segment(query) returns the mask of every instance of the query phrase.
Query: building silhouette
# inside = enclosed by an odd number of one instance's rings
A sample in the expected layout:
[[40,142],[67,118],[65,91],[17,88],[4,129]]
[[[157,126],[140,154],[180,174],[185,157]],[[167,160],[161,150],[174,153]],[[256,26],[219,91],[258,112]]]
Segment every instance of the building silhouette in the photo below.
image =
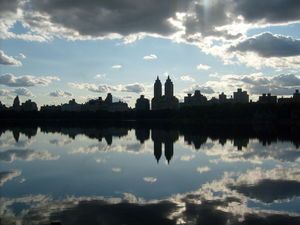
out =
[[258,103],[271,104],[276,104],[277,102],[277,96],[272,96],[271,93],[265,94],[265,93],[260,96],[259,97]]
[[0,103],[0,111],[6,111],[7,109],[5,105],[1,103],[1,100]]
[[203,105],[207,103],[207,98],[203,95],[201,94],[200,90],[195,90],[194,95],[190,94],[190,93],[185,97],[184,98],[184,102],[183,106],[196,106]]
[[249,94],[248,96],[247,91],[244,91],[240,88],[238,88],[236,93],[235,91],[233,94],[233,99],[234,103],[249,103]]
[[149,100],[144,97],[144,95],[141,95],[140,98],[139,97],[136,101],[135,108],[137,111],[146,111],[150,110],[150,104]]
[[17,96],[16,96],[13,102],[12,110],[13,109],[15,111],[20,111],[21,110],[19,97]]
[[28,111],[26,112],[34,111],[38,111],[38,108],[36,103],[30,100],[25,101],[27,102],[22,103],[21,108],[22,111]]
[[16,112],[21,112],[19,111],[25,112],[29,112],[38,111],[38,108],[36,103],[31,100],[30,99],[21,104],[20,100],[18,96],[16,96],[13,101],[13,104],[11,108],[9,109]]
[[77,103],[76,103],[75,99],[70,100],[67,104],[63,104],[61,107],[61,110],[67,112],[77,112],[81,111],[81,105]]
[[293,95],[293,101],[299,103],[300,103],[300,94],[298,88]]
[[135,128],[135,131],[136,139],[140,141],[141,145],[142,144],[147,140],[150,138],[150,129],[148,128],[142,128],[139,127]]
[[[83,104],[80,104],[76,103],[75,99],[70,100],[68,103],[62,105],[61,107],[61,111],[74,112],[91,112],[104,111],[115,112],[120,111],[118,112],[129,111],[128,104],[120,101],[116,102],[113,102],[113,98],[111,93],[108,93],[104,101],[103,101],[101,97],[97,99],[92,99]],[[54,108],[49,106],[47,109],[51,110],[56,108]],[[46,111],[46,107],[43,107],[43,110]]]
[[158,163],[162,155],[162,147],[164,144],[164,152],[165,158],[169,164],[174,154],[174,143],[178,140],[179,136],[179,135],[178,131],[174,130],[168,130],[156,129],[152,129],[151,132],[151,137],[154,144],[154,155]]
[[227,103],[232,101],[233,100],[229,98],[228,100],[226,93],[225,95],[223,91],[220,95],[219,93],[219,103],[222,104]]
[[154,84],[154,97],[153,97],[151,102],[152,108],[152,110],[156,110],[173,109],[177,109],[179,106],[179,101],[174,95],[174,86],[169,76],[168,77],[166,81],[164,87],[165,95],[162,95],[162,85],[158,76]]

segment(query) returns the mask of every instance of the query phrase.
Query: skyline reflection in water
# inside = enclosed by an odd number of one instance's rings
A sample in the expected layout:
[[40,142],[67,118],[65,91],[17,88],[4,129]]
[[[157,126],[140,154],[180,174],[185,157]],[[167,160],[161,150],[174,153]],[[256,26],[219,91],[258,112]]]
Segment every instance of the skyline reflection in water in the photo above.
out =
[[63,224],[253,224],[300,224],[300,166],[299,133],[297,129],[259,127],[243,129],[219,127],[215,129],[183,127],[154,127],[124,126],[120,127],[72,126],[57,127],[48,125],[37,127],[8,127],[0,129],[0,214],[2,224],[48,224],[52,221],[59,221]]

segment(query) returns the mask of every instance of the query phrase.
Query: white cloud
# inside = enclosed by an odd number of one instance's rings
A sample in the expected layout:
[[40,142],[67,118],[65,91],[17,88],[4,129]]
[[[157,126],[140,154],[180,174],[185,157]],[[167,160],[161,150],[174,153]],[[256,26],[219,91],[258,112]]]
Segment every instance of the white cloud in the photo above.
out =
[[[300,19],[299,13],[300,5],[297,1],[291,0],[265,1],[255,0],[231,0],[227,1],[219,0],[212,1],[174,0],[173,4],[167,4],[163,1],[154,0],[150,3],[146,0],[136,0],[126,1],[121,4],[116,2],[96,1],[80,1],[72,2],[37,0],[19,1],[13,0],[0,2],[1,14],[0,39],[18,39],[36,41],[47,41],[57,38],[64,38],[70,40],[87,40],[120,39],[126,44],[146,37],[165,38],[180,43],[187,43],[199,47],[203,52],[223,59],[224,63],[240,63],[257,68],[267,67],[278,68],[294,68],[299,69],[300,58],[296,56],[280,58],[282,57],[269,58],[266,62],[260,58],[256,59],[256,55],[250,54],[240,54],[228,52],[227,49],[238,42],[247,39],[247,33],[250,29],[271,26],[285,25],[295,23],[299,23]],[[18,22],[28,30],[20,34],[14,33],[12,28]],[[281,52],[277,51],[275,55],[282,56]],[[91,20],[85,20],[81,18],[94,18]],[[155,59],[151,54],[149,59]],[[207,70],[207,65],[201,69]]]
[[73,88],[83,90],[88,90],[92,92],[103,93],[111,92],[112,91],[116,91],[116,89],[112,86],[106,84],[100,85],[93,84],[89,83],[69,83],[69,85]]
[[57,90],[53,92],[51,92],[50,91],[49,96],[54,97],[71,97],[73,96],[72,93],[65,91]]
[[112,171],[116,173],[122,172],[122,169],[118,167],[114,167],[113,169],[112,167]]
[[6,55],[1,49],[0,52],[0,64],[5,65],[17,66],[21,66],[22,65],[21,61],[18,60],[11,56]]
[[97,79],[102,79],[106,77],[106,74],[97,74],[97,76],[96,74],[94,78]]
[[204,85],[193,84],[195,85],[192,85],[192,86],[188,88],[183,90],[184,93],[193,93],[197,90],[201,90],[199,91],[203,94],[214,94],[215,92],[213,88],[206,84]]
[[205,166],[206,167],[199,167],[196,169],[198,173],[199,172],[201,174],[207,172],[209,172],[211,169],[209,167]]
[[59,81],[60,79],[56,76],[42,76],[38,77],[29,75],[21,76],[16,76],[12,74],[6,74],[0,76],[0,84],[11,87],[29,87],[41,85],[42,86],[46,86],[50,84],[54,81]]
[[34,96],[33,94],[29,89],[25,88],[18,88],[14,90],[13,93],[20,96],[32,97]]
[[211,67],[208,65],[202,64],[198,64],[200,65],[197,65],[196,69],[197,67],[197,70],[209,70]]
[[153,54],[149,54],[151,55],[147,55],[142,58],[145,60],[154,60],[158,59],[157,55]]
[[189,75],[184,75],[179,78],[183,81],[195,82],[195,79]]
[[144,177],[143,180],[148,183],[155,183],[157,180],[157,178],[153,177]]
[[137,83],[133,83],[135,84],[120,85],[119,88],[121,91],[126,92],[141,93],[145,91],[145,86],[143,84]]
[[0,172],[0,187],[4,185],[4,183],[10,180],[11,180],[16,177],[21,175],[21,172],[17,170],[12,170],[14,171],[6,171]]
[[115,65],[114,66],[113,64],[112,69],[114,69],[118,70],[122,68],[123,66],[119,64]]
[[250,94],[255,95],[259,95],[263,93],[271,93],[277,95],[292,95],[296,89],[300,89],[300,78],[298,75],[290,74],[284,74],[273,76],[267,76],[262,73],[255,73],[251,74],[239,75],[232,74],[224,75],[220,75],[216,81],[209,81],[204,84],[212,88],[217,92],[231,92],[235,91],[237,87],[247,90]]
[[90,83],[69,83],[69,85],[73,88],[74,88],[82,90],[88,90],[92,92],[102,93],[113,92],[125,92],[140,93],[145,91],[146,90],[146,86],[145,85],[140,83],[126,84],[112,85],[104,84],[98,85]]
[[12,93],[11,92],[11,91],[4,89],[0,89],[0,96],[7,96]]
[[26,59],[26,57],[23,53],[19,53],[19,58],[22,59]]
[[180,157],[180,160],[183,161],[189,161],[195,158],[195,155],[184,155]]
[[105,163],[106,161],[107,160],[103,158],[99,158],[99,157],[95,159],[97,163]]
[[60,157],[50,153],[47,151],[36,151],[29,149],[10,149],[8,150],[7,150],[0,152],[0,161],[8,162],[12,162],[16,160],[32,161],[33,160],[56,160]]

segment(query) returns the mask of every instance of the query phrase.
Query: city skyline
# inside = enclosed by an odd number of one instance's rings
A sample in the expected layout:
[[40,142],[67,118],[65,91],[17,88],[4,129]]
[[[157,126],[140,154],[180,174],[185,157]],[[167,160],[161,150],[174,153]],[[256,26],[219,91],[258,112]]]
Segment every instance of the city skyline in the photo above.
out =
[[194,91],[194,93],[190,92],[187,93],[183,100],[179,100],[174,92],[174,85],[169,75],[163,86],[158,75],[153,85],[153,97],[149,99],[142,95],[138,98],[134,99],[135,103],[134,107],[129,106],[126,102],[120,99],[116,101],[111,93],[107,93],[107,95],[104,99],[100,96],[82,103],[78,103],[75,98],[71,99],[68,103],[64,103],[57,105],[45,104],[39,107],[35,102],[29,99],[22,103],[20,100],[18,95],[13,99],[13,103],[11,107],[0,102],[0,111],[5,111],[9,110],[18,111],[43,111],[48,113],[62,111],[90,111],[94,112],[103,110],[104,111],[118,112],[127,111],[133,109],[138,111],[159,110],[163,110],[167,109],[174,110],[186,107],[195,107],[216,104],[246,104],[250,103],[271,104],[296,104],[300,103],[300,93],[297,88],[291,95],[291,97],[282,97],[280,98],[276,95],[272,95],[272,93],[261,93],[256,101],[251,100],[251,95],[241,88],[237,88],[231,95],[227,95],[223,92],[216,97],[207,98],[206,94],[202,94],[200,89]]
[[0,0],[0,194],[0,224],[37,225],[114,225],[118,224],[145,225],[173,225],[177,224],[198,225],[300,225],[300,0]]
[[[177,0],[172,4],[165,4],[159,1],[146,2],[139,4],[134,0],[129,0],[119,5],[117,0],[110,4],[96,1],[74,2],[70,5],[62,1],[10,0],[1,0],[0,4],[2,25],[0,29],[1,46],[0,51],[0,101],[9,104],[17,93],[22,101],[31,98],[40,105],[47,104],[62,104],[75,97],[81,103],[98,96],[104,97],[109,92],[118,99],[125,101],[133,108],[135,99],[142,94],[149,99],[152,95],[152,82],[155,73],[164,76],[171,75],[176,88],[175,93],[181,101],[187,93],[198,89],[209,97],[216,97],[222,92],[229,94],[239,87],[251,94],[255,101],[260,93],[272,93],[279,96],[287,96],[300,87],[299,71],[300,65],[300,29],[299,4],[294,1],[269,1],[264,3],[246,0],[240,2],[235,0],[221,1],[190,0],[186,1]],[[96,18],[92,20],[82,20],[78,18]]]

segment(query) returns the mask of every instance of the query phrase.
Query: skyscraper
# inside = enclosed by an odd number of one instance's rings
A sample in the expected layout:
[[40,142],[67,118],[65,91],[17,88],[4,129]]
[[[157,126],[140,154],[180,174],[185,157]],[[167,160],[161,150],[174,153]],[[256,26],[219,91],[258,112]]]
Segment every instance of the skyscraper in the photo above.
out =
[[173,109],[177,109],[179,106],[179,101],[174,95],[174,88],[173,83],[170,78],[169,75],[164,85],[165,87],[165,95],[162,95],[162,86],[158,76],[154,84],[154,97],[151,102],[152,104],[152,110],[156,110]]
[[162,85],[160,81],[158,75],[157,78],[154,84],[154,98],[161,97],[162,95]]
[[165,83],[165,95],[168,99],[169,98],[173,97],[174,93],[174,88],[173,83],[170,78],[169,75]]

